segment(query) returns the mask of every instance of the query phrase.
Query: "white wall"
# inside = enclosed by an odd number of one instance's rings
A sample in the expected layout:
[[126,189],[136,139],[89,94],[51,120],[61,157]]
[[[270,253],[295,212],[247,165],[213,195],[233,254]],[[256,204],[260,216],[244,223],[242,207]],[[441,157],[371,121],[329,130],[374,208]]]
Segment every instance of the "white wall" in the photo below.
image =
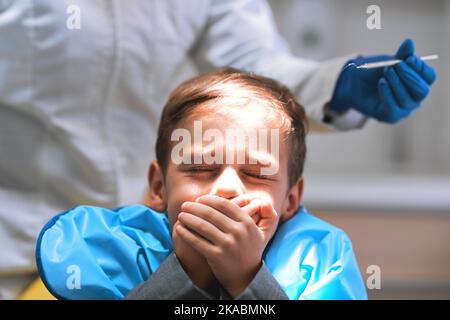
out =
[[[395,203],[404,203],[405,208],[418,206],[418,201],[423,204],[435,201],[425,194],[436,195],[449,199],[441,204],[441,209],[450,211],[450,105],[450,29],[450,1],[444,0],[424,1],[414,0],[367,1],[355,0],[271,0],[271,4],[281,32],[291,44],[293,51],[301,55],[321,60],[354,52],[366,54],[388,53],[393,55],[403,39],[410,37],[415,40],[419,55],[439,54],[439,60],[431,62],[438,72],[438,80],[422,107],[410,118],[395,126],[370,121],[363,130],[344,134],[322,135],[309,135],[309,150],[306,171],[306,200],[316,205],[336,203],[324,195],[329,194],[329,185],[337,185],[350,201],[354,186],[363,191],[353,203],[358,206],[362,205],[360,200],[366,198],[369,206],[376,188],[380,192],[397,180],[398,192]],[[366,7],[372,3],[381,7],[381,30],[369,30],[366,26]],[[390,204],[382,203],[387,209]],[[347,206],[352,206],[351,202],[347,202]]]

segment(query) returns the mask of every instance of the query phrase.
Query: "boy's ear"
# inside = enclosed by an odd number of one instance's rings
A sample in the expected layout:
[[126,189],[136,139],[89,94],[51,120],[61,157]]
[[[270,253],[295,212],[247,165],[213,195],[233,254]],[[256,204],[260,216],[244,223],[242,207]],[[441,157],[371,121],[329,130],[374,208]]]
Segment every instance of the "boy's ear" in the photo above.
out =
[[156,211],[163,212],[167,211],[167,205],[166,192],[164,182],[164,176],[160,166],[156,160],[153,160],[149,168],[148,173],[149,192],[148,197],[148,202],[149,207]]
[[285,221],[291,218],[297,211],[300,205],[301,200],[302,198],[304,186],[304,178],[300,177],[298,181],[292,186],[284,202],[283,207],[283,213],[281,217],[280,216],[281,221]]

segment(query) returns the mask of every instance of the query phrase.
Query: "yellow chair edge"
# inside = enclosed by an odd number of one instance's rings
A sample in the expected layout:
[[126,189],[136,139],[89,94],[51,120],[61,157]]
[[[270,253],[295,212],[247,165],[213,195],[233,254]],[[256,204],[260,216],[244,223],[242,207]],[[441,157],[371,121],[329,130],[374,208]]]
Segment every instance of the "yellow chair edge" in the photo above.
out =
[[41,279],[42,278],[37,278],[24,290],[18,298],[18,300],[56,300],[56,299],[47,289]]

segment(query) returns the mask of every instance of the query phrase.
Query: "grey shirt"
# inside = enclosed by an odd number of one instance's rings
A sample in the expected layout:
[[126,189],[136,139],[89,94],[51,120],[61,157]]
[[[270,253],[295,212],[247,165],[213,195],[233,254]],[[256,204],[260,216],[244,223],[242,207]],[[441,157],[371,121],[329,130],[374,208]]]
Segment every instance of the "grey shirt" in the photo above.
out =
[[[228,300],[232,299],[225,289],[218,283],[214,284],[207,291],[198,287],[193,283],[180,264],[175,254],[172,252],[168,257],[151,276],[147,281],[137,286],[127,295],[126,299],[139,300],[176,300],[180,299],[193,300]],[[261,267],[249,285],[235,300],[288,300],[288,298],[274,277],[263,263]]]

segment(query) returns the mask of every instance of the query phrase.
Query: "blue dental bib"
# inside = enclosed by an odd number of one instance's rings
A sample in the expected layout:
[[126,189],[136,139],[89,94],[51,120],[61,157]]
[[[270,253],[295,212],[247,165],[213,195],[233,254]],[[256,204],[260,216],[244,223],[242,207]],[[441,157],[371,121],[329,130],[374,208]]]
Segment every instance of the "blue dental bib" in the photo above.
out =
[[[123,299],[134,287],[147,280],[172,251],[173,247],[169,222],[165,214],[157,212],[143,205],[131,205],[112,210],[90,206],[80,206],[62,213],[48,222],[39,235],[37,242],[36,256],[39,273],[45,285],[55,297],[63,299]],[[290,219],[280,225],[274,237],[265,250],[263,258],[266,265],[291,300],[306,299],[368,299],[352,247],[351,241],[343,231],[309,214],[304,207],[300,207],[297,213]]]

